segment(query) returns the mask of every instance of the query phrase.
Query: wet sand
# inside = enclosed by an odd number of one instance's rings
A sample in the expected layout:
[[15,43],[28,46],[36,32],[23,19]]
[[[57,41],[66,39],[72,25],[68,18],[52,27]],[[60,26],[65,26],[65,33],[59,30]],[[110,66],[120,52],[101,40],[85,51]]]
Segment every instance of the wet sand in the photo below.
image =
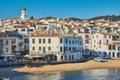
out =
[[97,62],[93,60],[90,61],[82,63],[72,63],[66,64],[52,65],[48,65],[41,67],[37,67],[29,68],[25,66],[25,67],[19,68],[13,69],[18,72],[33,73],[39,73],[52,72],[56,72],[71,71],[82,70],[97,69],[120,69],[120,60],[110,60],[106,62]]

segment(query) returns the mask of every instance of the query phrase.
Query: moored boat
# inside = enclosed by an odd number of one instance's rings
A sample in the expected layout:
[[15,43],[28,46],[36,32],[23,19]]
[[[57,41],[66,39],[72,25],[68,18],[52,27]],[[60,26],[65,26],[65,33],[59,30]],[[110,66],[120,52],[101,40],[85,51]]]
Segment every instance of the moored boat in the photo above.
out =
[[95,61],[102,62],[106,62],[106,60],[102,58],[98,57],[94,59]]

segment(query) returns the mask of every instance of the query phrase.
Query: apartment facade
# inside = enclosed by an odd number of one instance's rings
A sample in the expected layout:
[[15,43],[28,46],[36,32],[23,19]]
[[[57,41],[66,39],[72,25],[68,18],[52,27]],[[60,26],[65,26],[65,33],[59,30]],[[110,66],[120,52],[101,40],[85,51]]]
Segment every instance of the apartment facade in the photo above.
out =
[[19,32],[13,31],[4,31],[6,32],[2,32],[0,35],[0,57],[4,58],[5,60],[4,61],[10,60],[8,59],[15,60],[16,58],[20,58],[21,56],[25,56],[23,55],[30,53],[28,52],[29,50],[29,40],[28,36],[24,37],[26,36],[20,34]]
[[0,37],[0,56],[1,56],[0,60],[3,60],[4,57],[4,61],[16,60],[15,59],[15,55],[12,54],[11,45],[11,38],[9,37]]
[[93,55],[98,56],[103,58],[107,58],[116,59],[120,57],[120,49],[119,51],[120,44],[119,46],[120,41],[118,39],[117,44],[113,37],[113,34],[103,32],[99,32],[94,34],[91,36],[91,45],[92,43],[91,50],[93,51]]
[[57,58],[57,61],[64,60],[72,60],[81,59],[82,55],[82,49],[83,51],[82,44],[82,38],[78,37],[66,37],[59,35],[55,34],[49,35],[50,34],[46,35],[43,35],[45,36],[41,35],[32,37],[31,36],[29,40],[30,42],[29,41],[30,48],[29,46],[30,54],[55,54]]

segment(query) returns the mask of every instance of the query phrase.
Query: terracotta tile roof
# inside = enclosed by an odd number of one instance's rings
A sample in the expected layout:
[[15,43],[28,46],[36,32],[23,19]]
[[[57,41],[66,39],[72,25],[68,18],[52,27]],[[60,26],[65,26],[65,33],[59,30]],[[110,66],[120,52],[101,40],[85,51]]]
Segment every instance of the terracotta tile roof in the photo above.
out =
[[120,34],[118,33],[114,33],[110,35],[114,36],[120,36]]
[[32,22],[28,22],[29,27],[30,26],[33,26],[35,24]]
[[63,24],[67,22],[71,22],[68,20],[61,20],[57,23],[62,24]]
[[79,29],[81,27],[79,26],[73,26],[77,29]]
[[104,45],[111,46],[120,46],[120,44],[108,43]]
[[109,33],[103,32],[99,32],[99,34],[108,35],[112,35]]
[[58,33],[50,34],[48,34],[44,32],[38,32],[40,33],[35,36],[36,37],[55,37],[60,36],[58,37],[63,37],[63,35]]
[[18,26],[14,26],[14,28],[27,28],[27,26],[25,25],[20,25]]
[[40,22],[38,22],[37,25],[47,25],[47,24]]
[[9,37],[0,37],[0,40],[8,40],[12,38]]
[[104,28],[110,28],[110,26],[99,26],[97,27]]
[[74,34],[70,36],[66,36],[62,34],[56,33],[52,34],[48,34],[45,32],[40,32],[35,36],[33,37],[64,37],[73,38],[77,38],[76,35],[77,34]]

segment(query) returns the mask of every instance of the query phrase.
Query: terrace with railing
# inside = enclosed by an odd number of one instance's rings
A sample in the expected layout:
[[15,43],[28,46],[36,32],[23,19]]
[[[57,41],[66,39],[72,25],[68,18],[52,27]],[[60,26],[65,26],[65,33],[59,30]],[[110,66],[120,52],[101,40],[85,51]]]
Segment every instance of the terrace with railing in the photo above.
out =
[[2,43],[0,43],[0,46],[4,46],[4,44]]

